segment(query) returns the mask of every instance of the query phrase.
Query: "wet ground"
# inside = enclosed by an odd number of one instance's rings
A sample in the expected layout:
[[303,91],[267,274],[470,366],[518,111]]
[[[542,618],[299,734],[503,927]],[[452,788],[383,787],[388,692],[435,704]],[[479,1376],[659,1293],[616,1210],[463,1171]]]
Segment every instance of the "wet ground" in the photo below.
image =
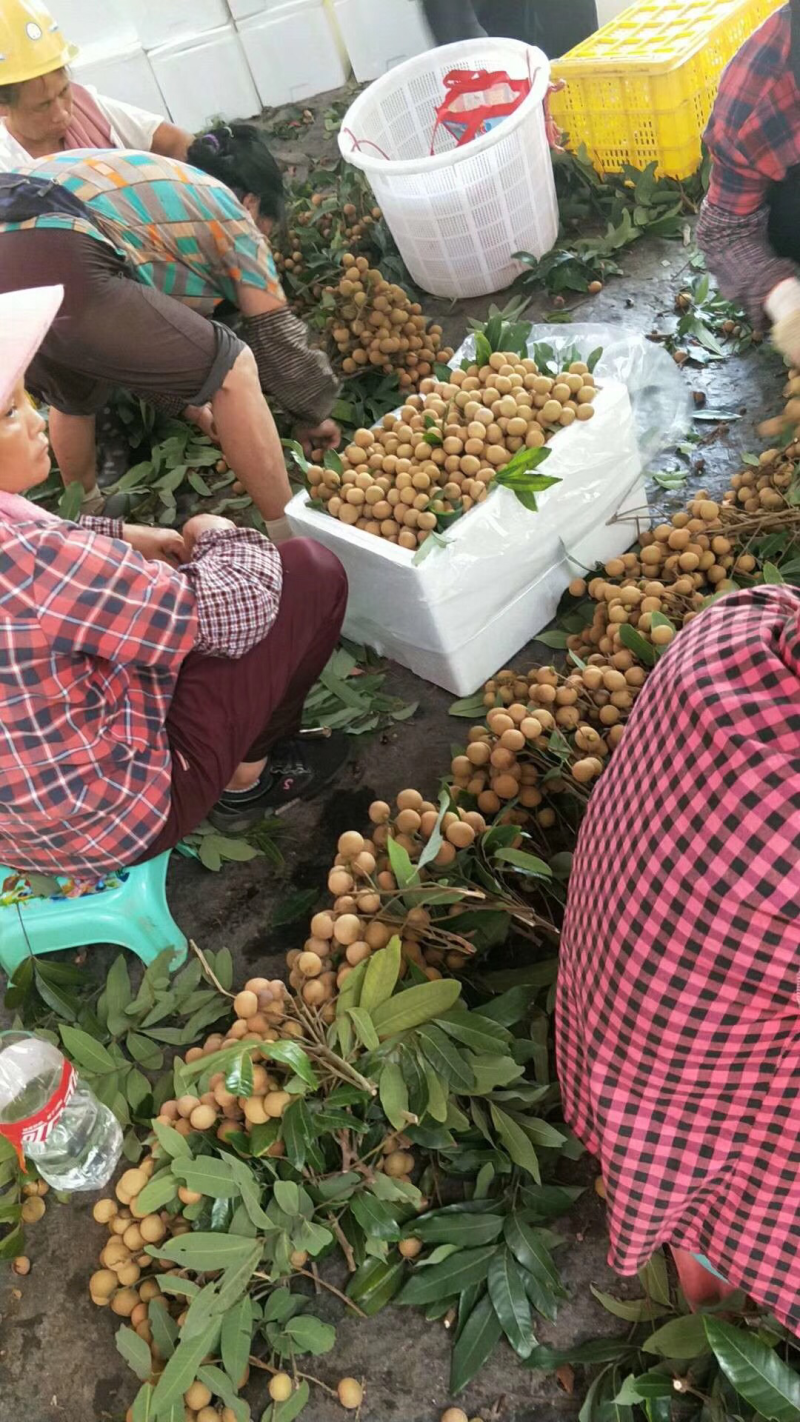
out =
[[[363,827],[368,803],[375,797],[390,799],[409,782],[431,795],[448,762],[458,724],[447,717],[451,696],[394,667],[386,689],[421,704],[416,716],[385,738],[354,738],[351,762],[327,797],[287,818],[282,844],[286,868],[278,873],[258,860],[210,875],[196,863],[174,856],[170,873],[169,902],[180,925],[203,947],[232,949],[239,978],[280,973],[284,952],[302,939],[302,924],[275,930],[270,925],[277,906],[290,893],[324,883],[338,835],[346,828]],[[53,1206],[28,1238],[33,1270],[25,1280],[0,1275],[0,1422],[85,1422],[122,1417],[135,1391],[135,1380],[114,1349],[112,1316],[99,1313],[89,1301],[86,1284],[105,1233],[91,1220],[90,1202]],[[448,1403],[449,1338],[441,1324],[428,1324],[416,1312],[387,1310],[371,1321],[341,1318],[334,1303],[339,1338],[335,1358],[318,1359],[315,1373],[328,1383],[343,1375],[365,1376],[369,1386],[361,1416],[365,1422],[436,1422]],[[682,505],[695,489],[723,490],[743,451],[761,447],[753,426],[779,409],[781,380],[778,359],[761,349],[699,371],[687,366],[683,374],[691,390],[703,392],[711,409],[742,414],[728,425],[696,424],[706,441],[691,463],[705,463],[676,494],[650,486],[652,512],[666,515]],[[568,1242],[559,1257],[569,1295],[557,1325],[542,1325],[539,1340],[565,1346],[622,1329],[591,1297],[590,1283],[624,1297],[632,1286],[616,1279],[606,1266],[602,1205],[590,1189],[573,1213],[559,1225]],[[644,240],[622,255],[625,276],[576,308],[576,319],[629,323],[641,330],[667,329],[690,252],[673,243]],[[469,1414],[511,1422],[575,1422],[581,1405],[581,1376],[571,1397],[551,1377],[523,1370],[510,1351],[502,1348],[460,1403]],[[455,346],[464,338],[467,315],[486,315],[489,298],[452,307],[426,300],[426,309],[442,315],[447,340]],[[304,1416],[310,1422],[341,1422],[342,1410],[319,1391]],[[304,134],[296,162],[331,140]],[[253,1390],[253,1417],[258,1420],[267,1401],[263,1381]],[[533,301],[528,314],[538,320],[552,305],[547,297]],[[535,643],[513,660],[525,668],[538,657]],[[589,1180],[594,1172],[587,1161],[576,1168]],[[660,462],[665,466],[682,462],[669,454]]]

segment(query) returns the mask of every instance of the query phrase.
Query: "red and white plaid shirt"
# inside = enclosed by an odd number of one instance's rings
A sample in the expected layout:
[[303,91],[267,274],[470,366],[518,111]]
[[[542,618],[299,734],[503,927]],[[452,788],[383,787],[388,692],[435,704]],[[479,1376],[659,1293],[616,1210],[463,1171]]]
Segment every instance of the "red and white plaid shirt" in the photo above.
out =
[[630,1276],[666,1241],[705,1255],[719,1272],[800,1332],[800,990],[800,590],[781,585],[732,594],[707,610],[681,634],[648,681],[614,757],[592,796],[575,855],[560,960],[557,1031],[558,1064],[566,1119],[601,1162],[608,1195],[612,1267]]
[[[705,139],[713,159],[711,182],[697,230],[697,239],[725,297],[743,306],[756,326],[764,325],[764,304],[771,290],[784,279],[798,276],[795,263],[774,254],[768,239],[769,196],[772,186],[783,181],[794,166],[800,164],[800,94],[793,64],[793,27],[800,26],[800,10],[787,3],[771,17],[746,41],[724,72]],[[800,55],[800,35],[794,39]]]
[[15,869],[36,869],[76,876],[97,875],[139,859],[168,816],[172,759],[164,724],[182,663],[192,650],[236,659],[265,637],[278,612],[283,569],[276,548],[257,531],[240,529],[206,532],[198,539],[192,560],[179,570],[145,559],[119,538],[123,526],[110,520],[84,519],[80,526],[56,519],[26,501],[0,493],[0,861]]

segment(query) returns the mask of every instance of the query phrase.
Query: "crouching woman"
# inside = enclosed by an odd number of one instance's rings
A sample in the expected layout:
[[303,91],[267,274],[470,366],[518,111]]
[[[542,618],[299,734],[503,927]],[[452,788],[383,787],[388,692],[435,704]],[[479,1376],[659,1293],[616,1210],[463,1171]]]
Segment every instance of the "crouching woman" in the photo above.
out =
[[309,541],[295,540],[279,550],[263,535],[215,516],[199,514],[178,531],[131,526],[105,519],[60,520],[21,496],[49,474],[49,454],[44,423],[25,397],[23,374],[61,304],[60,286],[0,295],[0,860],[12,866],[87,877],[151,857],[173,846],[207,816],[220,830],[239,833],[296,799],[307,798],[331,778],[344,756],[334,740],[304,744],[296,739],[305,698],[337,641],[346,602],[346,577],[336,557]]

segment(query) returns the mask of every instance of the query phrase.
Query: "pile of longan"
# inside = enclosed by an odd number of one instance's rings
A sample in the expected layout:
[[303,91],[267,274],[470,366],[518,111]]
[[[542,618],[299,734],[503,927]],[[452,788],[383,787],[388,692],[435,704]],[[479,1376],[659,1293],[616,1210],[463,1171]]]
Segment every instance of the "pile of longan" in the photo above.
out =
[[386,281],[379,270],[371,267],[367,259],[347,253],[342,259],[343,274],[337,286],[325,288],[325,294],[335,302],[329,317],[327,329],[341,358],[342,370],[347,375],[355,375],[361,370],[374,366],[388,375],[396,371],[401,390],[417,389],[422,379],[431,375],[434,363],[440,361],[447,363],[453,354],[452,348],[442,346],[442,327],[428,322],[421,308],[400,285]]
[[343,522],[412,551],[419,547],[439,524],[485,500],[496,475],[519,450],[542,448],[557,430],[593,418],[597,388],[585,362],[575,362],[554,378],[540,373],[535,361],[510,353],[494,353],[486,366],[451,371],[450,381],[422,380],[418,394],[409,397],[399,415],[387,415],[378,428],[357,430],[352,443],[342,452],[343,472],[312,466],[307,474],[311,494],[325,504],[328,512]]

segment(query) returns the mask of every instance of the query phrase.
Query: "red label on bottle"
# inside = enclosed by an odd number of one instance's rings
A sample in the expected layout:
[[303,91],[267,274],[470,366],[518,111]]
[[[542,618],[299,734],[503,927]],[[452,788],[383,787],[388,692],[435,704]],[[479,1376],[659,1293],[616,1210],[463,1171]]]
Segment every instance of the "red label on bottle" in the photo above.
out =
[[0,1133],[11,1142],[15,1149],[21,1165],[24,1170],[24,1152],[26,1147],[45,1142],[60,1118],[66,1105],[74,1093],[77,1083],[77,1075],[71,1063],[64,1060],[59,1086],[47,1103],[38,1113],[19,1121],[0,1124]]

